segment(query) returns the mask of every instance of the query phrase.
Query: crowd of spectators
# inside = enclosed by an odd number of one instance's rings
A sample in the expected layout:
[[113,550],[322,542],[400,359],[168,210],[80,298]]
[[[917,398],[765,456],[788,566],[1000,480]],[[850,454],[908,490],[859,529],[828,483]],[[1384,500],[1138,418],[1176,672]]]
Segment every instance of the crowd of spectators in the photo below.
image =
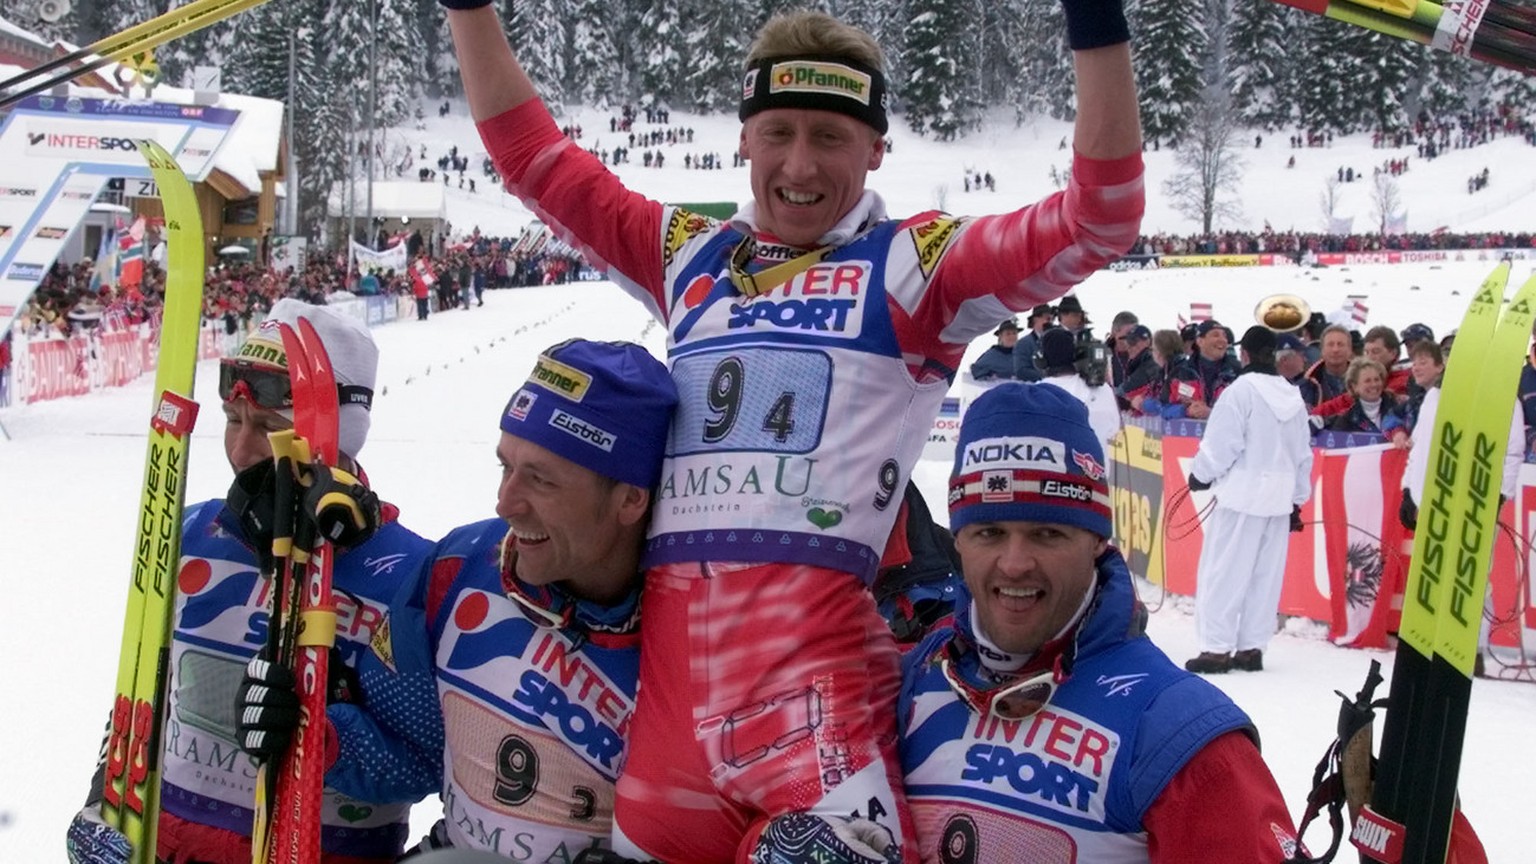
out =
[[1244,254],[1274,253],[1293,256],[1299,263],[1307,253],[1434,250],[1536,248],[1536,231],[1466,233],[1445,231],[1415,232],[1382,235],[1377,233],[1336,235],[1321,232],[1277,231],[1267,228],[1263,232],[1231,231],[1187,235],[1159,234],[1140,237],[1130,252],[1134,255]]
[[[226,262],[207,270],[203,293],[203,317],[230,334],[244,332],[261,320],[277,300],[289,296],[320,305],[338,293],[408,295],[413,292],[409,273],[390,270],[370,275],[348,266],[344,256],[310,255],[301,271],[274,270],[246,262]],[[57,263],[47,273],[12,329],[28,339],[55,338],[130,327],[157,318],[163,305],[166,273],[156,261],[147,261],[140,284],[132,287],[108,284],[104,288],[94,276],[94,264],[88,259],[72,265]],[[573,280],[585,264],[567,248],[554,243],[533,251],[518,248],[518,238],[476,235],[448,246],[436,255],[418,234],[400,242],[407,242],[411,261],[426,252],[439,296],[439,308],[462,307],[465,285],[476,298],[487,289],[549,284]]]

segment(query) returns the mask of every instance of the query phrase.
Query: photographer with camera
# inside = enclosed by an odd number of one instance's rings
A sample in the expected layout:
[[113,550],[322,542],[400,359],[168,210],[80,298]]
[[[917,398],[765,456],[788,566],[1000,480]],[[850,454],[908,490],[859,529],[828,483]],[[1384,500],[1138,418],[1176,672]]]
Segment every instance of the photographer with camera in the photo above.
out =
[[1091,427],[1107,453],[1120,428],[1120,417],[1114,392],[1106,383],[1108,363],[1107,350],[1103,343],[1090,338],[1080,338],[1069,330],[1060,327],[1048,330],[1041,335],[1035,364],[1044,376],[1040,383],[1058,387],[1083,403],[1087,409]]

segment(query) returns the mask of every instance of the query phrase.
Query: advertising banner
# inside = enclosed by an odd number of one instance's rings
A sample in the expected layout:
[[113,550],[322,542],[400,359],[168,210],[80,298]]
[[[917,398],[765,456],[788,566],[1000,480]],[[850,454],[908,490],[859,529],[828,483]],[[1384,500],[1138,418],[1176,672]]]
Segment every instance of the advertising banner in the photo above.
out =
[[236,111],[216,107],[74,97],[35,96],[19,102],[0,124],[0,256],[0,330],[8,329],[17,310],[21,309],[87,214],[107,180],[116,177],[149,179],[149,171],[134,142],[146,138],[157,141],[173,154],[191,179],[201,181],[211,172],[214,158],[240,114]]

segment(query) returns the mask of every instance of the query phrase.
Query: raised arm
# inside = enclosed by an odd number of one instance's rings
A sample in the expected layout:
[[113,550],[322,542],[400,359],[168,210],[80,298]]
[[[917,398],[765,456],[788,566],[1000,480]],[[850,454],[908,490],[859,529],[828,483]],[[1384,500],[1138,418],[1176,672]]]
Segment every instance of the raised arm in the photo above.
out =
[[1098,160],[1115,160],[1141,151],[1141,139],[1138,109],[1129,43],[1130,35],[1122,0],[1062,0],[1069,46],[1073,50],[1078,112],[1074,129],[1074,146],[1080,156]]
[[1139,116],[1129,42],[1074,52],[1078,112],[1074,128],[1074,145],[1078,154],[1093,159],[1106,160],[1119,159],[1140,151],[1142,144]]
[[518,63],[504,33],[494,5],[488,0],[441,0],[448,9],[447,15],[466,95],[474,121],[480,122],[538,97],[533,83]]

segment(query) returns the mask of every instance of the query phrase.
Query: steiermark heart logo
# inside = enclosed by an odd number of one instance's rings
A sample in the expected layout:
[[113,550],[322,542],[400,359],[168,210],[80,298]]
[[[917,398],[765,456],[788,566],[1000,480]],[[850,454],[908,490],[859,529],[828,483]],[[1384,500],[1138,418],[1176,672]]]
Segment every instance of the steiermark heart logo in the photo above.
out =
[[343,804],[338,809],[338,815],[347,822],[355,823],[367,818],[373,813],[373,807],[353,804]]
[[820,507],[814,507],[807,511],[806,517],[811,523],[824,530],[837,525],[842,521],[842,513],[837,510],[828,511]]

